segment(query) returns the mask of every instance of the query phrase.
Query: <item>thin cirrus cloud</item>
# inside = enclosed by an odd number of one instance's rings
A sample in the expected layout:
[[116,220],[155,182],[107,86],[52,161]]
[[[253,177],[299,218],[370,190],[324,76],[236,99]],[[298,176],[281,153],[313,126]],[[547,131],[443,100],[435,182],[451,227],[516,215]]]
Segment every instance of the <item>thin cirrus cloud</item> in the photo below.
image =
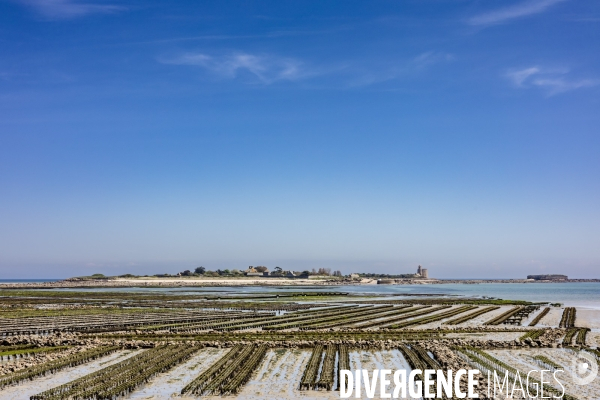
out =
[[259,55],[240,52],[225,55],[215,56],[202,53],[188,53],[172,58],[159,58],[158,62],[171,65],[199,67],[221,78],[228,79],[238,79],[246,83],[258,83],[267,85],[282,81],[296,81],[334,73],[340,79],[336,83],[346,87],[366,86],[395,79],[425,70],[433,65],[454,60],[454,55],[446,53],[433,51],[429,51],[389,68],[378,66],[360,66],[355,63],[314,67],[294,58],[286,58],[273,55]]
[[[350,80],[349,87],[358,87],[371,85],[394,80],[404,77],[413,76],[418,73],[425,71],[437,64],[452,62],[455,58],[454,54],[436,51],[426,51],[410,59],[398,62],[391,68],[383,68],[379,67],[373,68],[365,68],[369,71],[355,71],[355,77]],[[346,69],[351,70],[351,68]]]
[[312,74],[304,66],[303,62],[296,59],[279,57],[271,55],[257,55],[245,53],[237,53],[221,56],[213,56],[201,53],[188,53],[172,59],[163,59],[159,61],[165,64],[195,66],[200,67],[224,78],[232,79],[240,77],[248,77],[253,78],[252,81],[264,84],[269,84],[280,81],[295,81],[306,77]]
[[121,6],[108,4],[86,3],[70,0],[17,0],[17,2],[33,10],[40,15],[49,19],[69,19],[86,16],[92,14],[106,14],[115,13],[127,9]]
[[468,21],[469,25],[479,26],[494,25],[504,23],[514,19],[520,18],[544,12],[550,7],[556,4],[567,0],[530,0],[508,7],[499,9],[472,17]]
[[449,62],[455,60],[455,55],[443,52],[432,51],[428,51],[418,55],[410,61],[410,67],[417,70],[426,68],[432,65],[444,62]]
[[569,79],[567,75],[569,71],[565,69],[545,69],[536,66],[527,68],[509,71],[506,76],[517,88],[538,88],[544,90],[549,96],[578,89],[592,87],[600,84],[600,80],[596,79]]

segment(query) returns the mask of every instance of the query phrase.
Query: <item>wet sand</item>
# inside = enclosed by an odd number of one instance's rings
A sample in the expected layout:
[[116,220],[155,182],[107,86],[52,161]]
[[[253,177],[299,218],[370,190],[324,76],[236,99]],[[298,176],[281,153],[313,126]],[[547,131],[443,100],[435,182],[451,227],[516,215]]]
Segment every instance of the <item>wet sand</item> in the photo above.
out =
[[37,378],[35,380],[13,386],[7,387],[0,391],[0,399],[5,400],[22,400],[27,399],[31,396],[72,381],[86,375],[119,362],[140,352],[140,350],[134,351],[121,351],[79,366],[65,369],[50,375]]
[[[489,351],[493,356],[516,368],[526,376],[529,371],[536,370],[538,371],[545,368],[536,363],[533,357],[537,355],[543,355],[550,359],[564,368],[564,372],[560,372],[556,375],[559,380],[564,386],[567,394],[575,395],[578,399],[585,400],[597,400],[600,392],[600,379],[598,376],[592,383],[585,385],[578,385],[573,381],[572,376],[574,370],[573,363],[576,358],[573,351],[566,349],[523,349],[521,350],[509,350]],[[560,390],[560,386],[549,376],[550,385]],[[535,377],[539,380],[539,372]]]
[[[209,399],[214,400],[226,398],[233,398],[243,400],[259,400],[272,399],[285,400],[304,399],[308,400],[313,399],[340,399],[338,391],[299,391],[298,387],[303,373],[311,354],[310,350],[281,350],[270,350],[267,354],[263,363],[256,374],[237,396],[222,397],[218,396],[184,397],[188,399]],[[399,351],[350,351],[350,361],[351,369],[366,369],[371,370],[384,368],[393,370],[410,368]],[[379,389],[377,389],[375,398],[379,398]],[[363,391],[362,399],[368,399]],[[356,398],[353,394],[352,398]]]
[[590,328],[594,331],[600,331],[600,310],[588,308],[578,307],[576,317],[576,321],[575,325],[579,327],[585,327]]
[[549,313],[545,315],[535,327],[558,327],[564,310],[562,307],[551,307]]
[[181,389],[214,363],[228,351],[228,349],[207,348],[202,350],[196,355],[186,362],[178,366],[167,372],[160,374],[152,379],[149,383],[138,389],[125,398],[130,399],[152,399],[159,400],[179,396]]
[[[498,316],[514,307],[512,306],[501,306],[499,309],[488,312],[481,315],[477,317],[463,323],[454,326],[463,327],[477,327],[482,325],[486,322]],[[485,307],[489,307],[486,305],[479,308]],[[474,312],[475,310],[469,311]],[[460,315],[455,317],[458,318]]]

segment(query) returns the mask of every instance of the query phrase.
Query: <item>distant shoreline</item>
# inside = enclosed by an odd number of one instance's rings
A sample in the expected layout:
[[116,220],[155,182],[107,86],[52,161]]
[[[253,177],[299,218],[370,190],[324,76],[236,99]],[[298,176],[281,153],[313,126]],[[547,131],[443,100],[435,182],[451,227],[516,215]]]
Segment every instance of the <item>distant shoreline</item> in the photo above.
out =
[[[145,278],[88,279],[82,280],[67,279],[54,281],[44,280],[0,281],[0,289],[40,289],[63,288],[87,288],[110,287],[210,287],[233,286],[338,286],[354,285],[358,286],[378,284],[376,279],[365,279],[357,280],[326,278],[318,279],[278,278],[253,278],[249,277],[229,278],[181,278]],[[382,283],[385,285],[428,285],[500,283],[513,284],[517,283],[528,284],[600,282],[600,279],[539,280],[515,279],[471,279],[449,280],[425,279],[398,279],[393,282]]]

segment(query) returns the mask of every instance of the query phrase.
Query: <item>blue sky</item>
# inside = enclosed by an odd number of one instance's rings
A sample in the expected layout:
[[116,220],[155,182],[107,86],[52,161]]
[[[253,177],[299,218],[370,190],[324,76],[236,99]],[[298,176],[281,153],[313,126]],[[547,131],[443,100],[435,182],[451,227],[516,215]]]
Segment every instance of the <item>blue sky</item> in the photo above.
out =
[[574,277],[597,277],[600,264],[600,2],[567,0],[244,1],[150,1],[1,0],[0,9],[0,278],[63,277],[96,273],[171,273],[201,265],[213,269],[264,265],[295,269],[328,267],[346,272],[404,273],[422,265],[435,277],[523,277],[529,273],[566,273]]

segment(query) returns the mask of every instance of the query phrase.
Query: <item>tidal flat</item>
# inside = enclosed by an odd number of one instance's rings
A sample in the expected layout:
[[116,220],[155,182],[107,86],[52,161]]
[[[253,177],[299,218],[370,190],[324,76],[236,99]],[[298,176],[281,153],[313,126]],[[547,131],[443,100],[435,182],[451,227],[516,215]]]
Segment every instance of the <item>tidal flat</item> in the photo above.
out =
[[[546,302],[530,295],[524,299],[491,297],[488,290],[478,294],[469,286],[465,293],[423,286],[377,285],[360,289],[354,286],[241,288],[114,288],[16,288],[2,285],[0,294],[0,399],[73,399],[119,398],[128,399],[202,398],[277,399],[339,399],[339,371],[343,369],[405,369],[477,369],[511,375],[548,365],[564,368],[565,399],[596,399],[600,388],[598,377],[585,386],[577,383],[573,363],[581,353],[599,361],[600,310],[592,304],[577,306],[578,299],[565,288],[567,301],[560,301],[549,290]],[[481,398],[489,398],[487,383],[481,380],[478,390]],[[548,393],[559,394],[557,385],[546,384]]]

